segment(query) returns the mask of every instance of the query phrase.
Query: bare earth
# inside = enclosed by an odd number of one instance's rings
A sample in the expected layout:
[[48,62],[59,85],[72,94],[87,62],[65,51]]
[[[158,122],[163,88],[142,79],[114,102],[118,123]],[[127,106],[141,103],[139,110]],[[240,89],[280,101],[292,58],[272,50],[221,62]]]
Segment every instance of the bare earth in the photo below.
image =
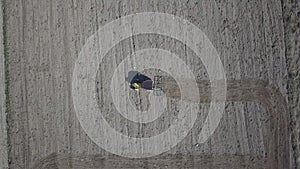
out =
[[[6,123],[5,104],[5,78],[4,59],[4,55],[3,36],[3,26],[2,28],[3,22],[3,14],[1,10],[0,15],[0,26],[1,24],[0,31],[0,168],[2,168],[4,169],[8,167],[7,148],[7,136]],[[0,3],[0,8],[2,11],[2,0]]]
[[291,153],[292,164],[293,168],[300,168],[300,132],[299,134],[300,126],[299,116],[300,114],[300,96],[299,92],[300,84],[300,47],[299,43],[300,31],[300,5],[299,1],[284,1],[283,5],[285,32],[285,42],[286,50],[287,66],[289,74],[288,77],[288,96],[289,104],[288,104],[291,116],[290,121],[291,141],[292,155]]
[[[11,84],[9,88],[11,93],[13,126],[11,135],[12,145],[10,168],[16,169],[33,168],[146,168],[229,168],[267,168],[274,169],[297,168],[297,150],[291,140],[290,133],[290,109],[296,112],[300,105],[295,100],[293,108],[289,104],[292,96],[288,92],[290,65],[286,58],[287,51],[284,27],[287,23],[283,19],[283,7],[281,1],[268,0],[242,1],[238,0],[222,1],[207,1],[185,0],[174,1],[144,0],[135,1],[123,0],[104,0],[100,1],[88,0],[8,0],[7,10],[9,16],[8,26],[10,73]],[[225,112],[217,129],[207,142],[198,145],[198,137],[209,107],[210,97],[210,85],[205,67],[192,51],[183,44],[171,38],[159,35],[139,35],[124,40],[111,49],[100,66],[98,72],[96,85],[99,97],[107,98],[109,103],[111,97],[103,94],[110,84],[113,71],[124,58],[138,50],[153,47],[169,50],[178,55],[191,69],[196,78],[201,97],[199,115],[193,128],[185,139],[169,151],[157,156],[143,159],[131,159],[114,155],[102,149],[94,143],[83,130],[76,116],[72,99],[71,87],[74,64],[82,47],[90,36],[102,26],[122,16],[146,11],[169,13],[186,19],[200,28],[208,37],[219,53],[227,75],[227,98]],[[111,126],[126,135],[134,137],[150,137],[167,129],[176,115],[180,91],[172,78],[165,76],[164,90],[168,98],[168,107],[166,112],[154,122],[142,126],[126,119],[112,109],[101,112]],[[131,93],[131,100],[138,108],[147,109],[147,101],[142,99],[146,96],[142,93]],[[3,68],[0,61],[0,111],[4,110],[3,105]],[[6,119],[0,113],[0,124]],[[0,143],[5,142],[5,138],[1,136]],[[0,162],[8,160],[3,155]],[[0,125],[0,136],[4,127]],[[296,95],[299,88],[295,84]],[[0,150],[4,149],[1,143]],[[292,119],[296,121],[292,114]]]

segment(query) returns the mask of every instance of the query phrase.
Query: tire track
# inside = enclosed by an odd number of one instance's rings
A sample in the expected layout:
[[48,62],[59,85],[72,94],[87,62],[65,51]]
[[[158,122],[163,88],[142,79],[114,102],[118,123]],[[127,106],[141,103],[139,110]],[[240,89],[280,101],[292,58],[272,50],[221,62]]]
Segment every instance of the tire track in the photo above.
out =
[[[226,101],[237,102],[255,102],[264,106],[268,113],[270,118],[271,126],[268,137],[264,141],[264,146],[267,147],[267,151],[266,158],[262,157],[234,156],[209,157],[205,156],[189,157],[193,160],[188,161],[188,157],[184,157],[185,161],[175,155],[161,155],[151,158],[157,160],[149,160],[153,163],[151,166],[167,164],[171,161],[175,160],[179,160],[178,165],[192,166],[195,164],[202,164],[195,161],[207,162],[205,163],[210,167],[221,167],[217,165],[220,164],[229,168],[239,168],[243,165],[252,168],[266,168],[277,169],[289,168],[289,147],[288,118],[289,117],[286,100],[277,88],[262,80],[229,80],[227,83],[227,96]],[[59,168],[67,168],[71,166],[80,166],[85,168],[100,167],[107,165],[117,167],[113,164],[121,161],[125,168],[128,167],[140,167],[143,160],[139,160],[135,161],[121,157],[115,156],[105,158],[97,155],[87,156],[78,156],[70,154],[57,154],[55,153],[45,158],[37,163],[34,168],[49,168],[49,166]],[[164,77],[164,91],[167,97],[179,99],[180,97],[180,90],[175,82],[172,78]],[[210,94],[211,92],[210,83],[207,79],[202,81],[197,81],[200,94],[200,103],[211,102]],[[234,163],[229,164],[224,163],[235,161]],[[184,79],[188,86],[188,80]],[[189,100],[193,102],[197,100]]]
[[199,155],[195,156],[179,154],[172,155],[172,154],[165,155],[161,155],[145,159],[137,159],[121,158],[117,156],[113,155],[108,156],[104,157],[100,155],[93,155],[87,156],[67,154],[62,154],[54,153],[43,159],[32,168],[35,169],[67,169],[71,167],[75,169],[88,168],[101,168],[103,169],[120,168],[126,169],[139,168],[201,168],[220,168],[224,168],[237,169],[241,169],[241,165],[244,168],[252,168],[259,169],[266,168],[265,159],[261,157],[256,157],[245,155],[246,156],[240,155],[216,156],[206,155]]
[[[227,83],[227,94],[226,101],[239,102],[255,102],[259,104],[262,104],[267,111],[269,115],[271,123],[271,129],[268,138],[265,138],[269,141],[265,143],[268,148],[268,163],[270,168],[289,168],[289,135],[288,128],[289,118],[289,114],[286,100],[277,88],[268,84],[268,83],[262,80],[228,80]],[[164,85],[166,96],[172,98],[180,98],[180,90],[176,83],[172,78],[166,77],[165,80]],[[200,97],[200,102],[211,102],[211,92],[210,83],[207,79],[202,81],[196,81],[199,88]],[[188,80],[182,78],[182,80],[186,81],[187,85],[189,84]],[[192,101],[197,101],[195,100],[189,100]]]

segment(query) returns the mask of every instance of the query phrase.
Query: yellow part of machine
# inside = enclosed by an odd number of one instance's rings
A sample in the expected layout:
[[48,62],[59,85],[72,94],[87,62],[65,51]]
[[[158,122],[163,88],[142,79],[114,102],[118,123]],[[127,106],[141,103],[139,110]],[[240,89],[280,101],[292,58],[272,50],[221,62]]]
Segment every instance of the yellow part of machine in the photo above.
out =
[[133,87],[138,88],[136,89],[140,88],[140,84],[136,83],[133,83]]

